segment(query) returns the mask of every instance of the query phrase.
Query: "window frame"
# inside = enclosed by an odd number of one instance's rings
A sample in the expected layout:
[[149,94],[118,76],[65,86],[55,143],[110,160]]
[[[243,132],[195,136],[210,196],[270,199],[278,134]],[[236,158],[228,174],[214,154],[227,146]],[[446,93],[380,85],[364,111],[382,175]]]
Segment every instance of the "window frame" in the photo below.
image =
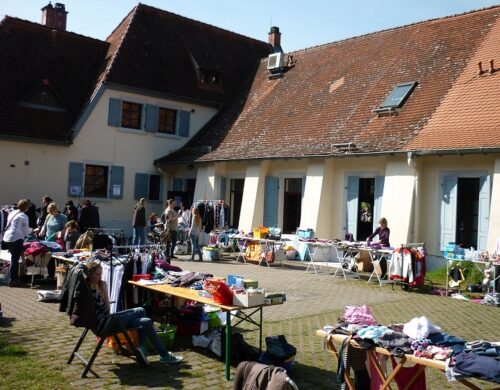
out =
[[[88,198],[109,199],[110,172],[111,167],[107,164],[89,163],[84,163],[83,182],[83,196]],[[87,167],[97,167],[102,168],[106,171],[103,176],[105,181],[104,187],[104,196],[99,195],[101,194],[89,193],[87,190]],[[94,181],[96,175],[94,173]]]
[[[386,109],[401,108],[412,93],[418,84],[418,81],[413,81],[407,82],[396,84],[391,91],[386,97],[379,107],[381,109]],[[388,103],[393,95],[395,95],[399,88],[403,88],[404,87],[409,87],[405,93],[401,98],[397,104],[390,104]]]
[[[165,107],[159,107],[158,112],[158,118],[157,133],[161,134],[172,135],[177,135],[178,110]],[[161,123],[163,122],[161,116],[161,112],[171,113],[173,117],[173,126],[172,131],[170,131],[166,129],[161,128]],[[168,123],[167,116],[164,121],[166,125]]]
[[[122,100],[121,103],[120,126],[121,128],[137,130],[142,130],[143,124],[142,125],[143,117],[144,104],[130,101],[126,100]],[[129,124],[124,123],[124,111],[126,111],[125,106],[129,104],[130,108],[131,108],[135,106],[138,107],[138,112],[137,127],[133,126],[128,123]],[[130,121],[130,109],[128,109],[129,113],[129,123]]]

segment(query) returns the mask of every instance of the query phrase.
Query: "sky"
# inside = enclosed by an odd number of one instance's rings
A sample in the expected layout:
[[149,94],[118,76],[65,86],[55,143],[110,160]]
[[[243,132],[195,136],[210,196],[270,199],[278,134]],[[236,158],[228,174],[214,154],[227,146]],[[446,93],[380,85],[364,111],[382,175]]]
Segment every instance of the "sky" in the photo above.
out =
[[[500,4],[500,0],[493,1],[481,0],[365,0],[354,1],[321,0],[142,0],[143,3],[267,42],[270,25],[278,26],[282,34],[282,48],[288,52],[385,29],[434,18],[446,16]],[[104,40],[138,2],[133,0],[58,0],[66,5],[68,13],[67,30]],[[49,0],[0,0],[0,19],[5,15],[13,16],[36,22],[41,20],[41,8],[47,4]]]

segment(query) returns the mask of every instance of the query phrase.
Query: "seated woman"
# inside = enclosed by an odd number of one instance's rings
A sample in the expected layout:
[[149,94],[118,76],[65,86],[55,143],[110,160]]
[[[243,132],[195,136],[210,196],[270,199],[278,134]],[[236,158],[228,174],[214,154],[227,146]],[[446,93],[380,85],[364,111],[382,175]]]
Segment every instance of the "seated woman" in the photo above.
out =
[[161,220],[159,223],[157,213],[152,213],[149,218],[148,224],[149,230],[149,232],[154,232],[154,229],[159,225],[161,225]]
[[[123,323],[126,328],[141,327],[139,334],[140,345],[138,348],[139,353],[143,355],[144,362],[147,362],[147,356],[145,344],[147,338],[154,347],[160,356],[160,362],[172,364],[179,363],[183,360],[182,357],[176,356],[168,352],[158,337],[153,326],[152,320],[146,316],[144,308],[135,308],[115,313],[115,318],[119,318]],[[95,312],[98,328],[102,325],[109,315],[110,305],[107,284],[101,279],[102,273],[102,267],[98,262],[88,263],[88,276],[87,280],[95,303],[96,312]]]
[[66,228],[64,233],[63,238],[65,245],[65,249],[67,250],[74,249],[77,241],[80,235],[79,231],[79,227],[76,221],[74,220],[70,220],[70,221],[66,223],[65,228]]
[[386,218],[382,217],[379,221],[379,225],[377,228],[366,240],[368,244],[372,241],[374,237],[378,235],[379,241],[375,243],[380,244],[384,247],[390,247],[389,238],[390,234],[390,230],[387,225],[388,225],[387,220]]

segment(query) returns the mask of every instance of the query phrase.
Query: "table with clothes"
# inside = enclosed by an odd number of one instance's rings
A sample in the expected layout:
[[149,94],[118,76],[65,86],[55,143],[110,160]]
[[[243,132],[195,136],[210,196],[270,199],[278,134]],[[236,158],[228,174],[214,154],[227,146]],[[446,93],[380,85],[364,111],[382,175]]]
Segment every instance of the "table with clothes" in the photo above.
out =
[[[324,338],[326,349],[338,358],[337,376],[342,385],[341,389],[386,389],[395,384],[399,389],[416,390],[426,389],[425,367],[437,369],[445,373],[448,381],[459,382],[472,389],[481,388],[470,382],[470,378],[478,378],[488,382],[500,383],[500,342],[479,340],[468,342],[445,332],[425,317],[417,317],[404,324],[393,324],[386,326],[378,324],[367,306],[347,306],[341,319],[333,326],[328,325],[317,331],[317,335]],[[350,376],[351,368],[354,372],[354,382]],[[388,361],[393,371],[386,370]],[[404,363],[414,363],[413,367],[407,367]],[[336,344],[341,344],[338,349]]]

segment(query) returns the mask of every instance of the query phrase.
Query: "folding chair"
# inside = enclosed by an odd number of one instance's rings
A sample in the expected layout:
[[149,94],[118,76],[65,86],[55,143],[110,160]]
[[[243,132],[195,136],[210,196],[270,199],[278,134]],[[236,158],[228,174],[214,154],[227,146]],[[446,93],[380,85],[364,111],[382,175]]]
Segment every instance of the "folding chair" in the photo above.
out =
[[[110,314],[99,331],[94,332],[99,339],[95,348],[89,360],[88,361],[78,353],[79,349],[90,329],[91,328],[85,328],[68,360],[67,364],[71,364],[75,356],[83,362],[86,365],[81,375],[82,379],[86,377],[92,366],[96,357],[107,337],[113,337],[121,352],[125,355],[131,354],[124,348],[117,334],[122,333],[136,358],[137,362],[144,367],[148,366],[147,362],[143,359],[143,355],[139,353],[129,336],[128,332],[132,330],[140,330],[140,327],[132,328],[126,328],[121,320],[119,320],[114,314]],[[97,378],[97,373],[92,372]]]

